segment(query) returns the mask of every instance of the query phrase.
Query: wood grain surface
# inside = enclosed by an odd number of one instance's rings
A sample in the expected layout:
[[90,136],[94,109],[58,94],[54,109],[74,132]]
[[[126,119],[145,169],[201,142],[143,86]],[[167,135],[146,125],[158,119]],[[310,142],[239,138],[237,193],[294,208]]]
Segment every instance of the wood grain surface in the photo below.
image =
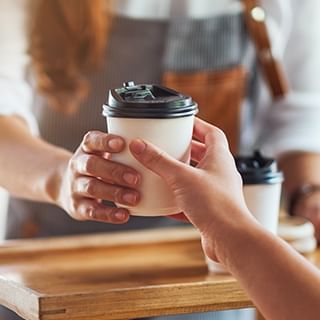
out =
[[[26,319],[68,319],[73,320],[96,319],[131,319],[150,316],[239,308],[252,306],[251,302],[231,275],[210,275],[207,270],[197,231],[189,227],[171,229],[162,229],[121,233],[6,242],[0,248],[0,302]],[[312,255],[313,262],[320,265],[320,255]]]

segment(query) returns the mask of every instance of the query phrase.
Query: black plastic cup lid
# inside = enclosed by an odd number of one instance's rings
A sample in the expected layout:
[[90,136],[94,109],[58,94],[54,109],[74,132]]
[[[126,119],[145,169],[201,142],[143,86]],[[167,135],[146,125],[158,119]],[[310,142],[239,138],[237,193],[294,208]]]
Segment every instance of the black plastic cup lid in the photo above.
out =
[[103,115],[107,117],[136,118],[173,118],[186,117],[194,115],[198,112],[198,107],[191,97],[162,86],[150,84],[141,84],[137,85],[132,81],[124,83],[122,88],[113,89],[109,91],[108,102],[103,107]]
[[241,175],[245,185],[256,184],[277,184],[283,182],[283,173],[278,170],[277,163],[274,159],[270,158],[264,158],[257,150],[252,157],[236,157],[235,160],[237,168]]

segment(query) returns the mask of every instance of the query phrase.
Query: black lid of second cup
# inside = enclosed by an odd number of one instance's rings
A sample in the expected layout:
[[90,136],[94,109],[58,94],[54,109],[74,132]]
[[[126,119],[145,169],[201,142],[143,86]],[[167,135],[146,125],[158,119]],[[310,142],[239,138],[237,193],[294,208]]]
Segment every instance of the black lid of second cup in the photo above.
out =
[[244,185],[257,184],[273,184],[282,183],[283,179],[283,175],[281,171],[278,170],[277,163],[274,159],[270,158],[263,158],[260,152],[256,152],[252,157],[236,157],[235,160],[237,168],[242,177]]
[[197,103],[194,102],[190,96],[187,96],[165,87],[157,85],[143,84],[137,85],[132,82],[126,82],[122,88],[109,90],[108,103],[103,106],[103,115],[110,117],[133,118],[177,118],[195,115],[198,111]]

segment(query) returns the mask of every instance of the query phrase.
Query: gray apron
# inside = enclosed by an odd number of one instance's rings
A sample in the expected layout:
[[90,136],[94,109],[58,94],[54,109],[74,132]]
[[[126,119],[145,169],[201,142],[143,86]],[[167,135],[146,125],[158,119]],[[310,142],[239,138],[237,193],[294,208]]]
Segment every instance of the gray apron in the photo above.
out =
[[[248,64],[248,52],[250,45],[248,36],[245,30],[243,16],[237,14],[198,20],[179,18],[170,23],[166,21],[134,20],[121,17],[115,19],[109,40],[105,63],[98,71],[89,75],[92,90],[87,99],[82,102],[77,113],[70,116],[65,116],[51,109],[46,103],[45,98],[36,96],[34,106],[34,113],[38,121],[41,137],[48,142],[72,151],[76,150],[86,132],[90,130],[97,130],[106,131],[106,123],[101,114],[101,106],[105,102],[108,89],[121,86],[124,81],[133,80],[137,83],[161,83],[163,72],[167,70],[190,71],[194,70],[217,69],[240,64]],[[163,227],[182,224],[167,218],[154,218],[132,217],[128,223],[123,225],[115,225],[92,222],[81,222],[73,220],[61,209],[53,205],[11,198],[9,204],[9,208],[6,234],[8,239],[26,237],[39,237],[102,232],[108,232],[125,230]],[[176,317],[163,317],[163,319],[241,319],[236,310],[225,313],[213,313]],[[252,59],[250,70],[254,63]]]

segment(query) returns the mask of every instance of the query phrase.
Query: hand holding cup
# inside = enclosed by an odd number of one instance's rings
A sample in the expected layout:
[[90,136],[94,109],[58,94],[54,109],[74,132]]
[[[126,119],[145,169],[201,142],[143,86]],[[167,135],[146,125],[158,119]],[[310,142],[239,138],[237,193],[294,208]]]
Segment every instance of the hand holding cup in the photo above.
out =
[[133,140],[129,146],[131,152],[138,161],[163,179],[172,191],[179,207],[190,221],[198,228],[201,234],[205,253],[211,259],[220,260],[223,255],[224,243],[227,239],[226,234],[232,236],[233,229],[244,228],[249,224],[256,223],[246,206],[242,190],[242,180],[236,168],[234,159],[229,150],[227,140],[223,132],[219,129],[196,118],[191,149],[191,158],[198,163],[196,167],[192,167],[173,158],[163,151],[146,141],[139,140]]
[[136,205],[140,199],[140,195],[137,189],[141,180],[140,174],[134,169],[128,166],[114,162],[110,160],[111,155],[121,152],[125,147],[125,142],[122,138],[118,136],[97,131],[91,131],[85,135],[82,142],[77,150],[66,165],[62,168],[62,180],[60,184],[58,200],[58,205],[64,209],[74,219],[83,221],[88,220],[98,221],[117,224],[127,222],[129,218],[129,211],[124,208],[117,208],[105,205],[101,200],[106,200],[132,206]]

